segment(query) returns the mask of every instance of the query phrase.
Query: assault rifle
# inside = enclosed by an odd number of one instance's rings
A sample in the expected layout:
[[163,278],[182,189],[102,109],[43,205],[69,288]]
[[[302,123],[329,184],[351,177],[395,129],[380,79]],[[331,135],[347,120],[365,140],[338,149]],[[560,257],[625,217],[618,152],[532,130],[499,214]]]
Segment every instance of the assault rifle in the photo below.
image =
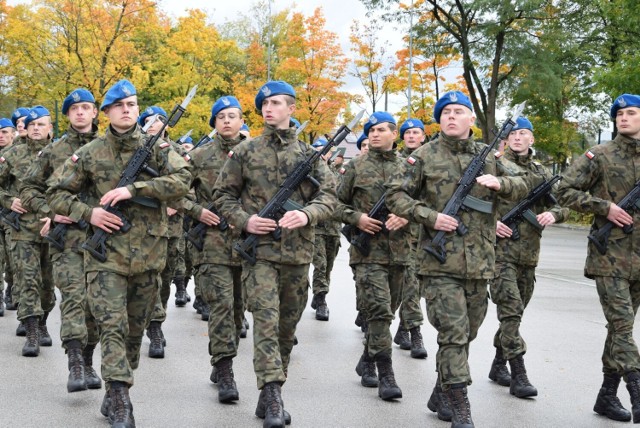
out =
[[4,208],[0,211],[0,218],[3,222],[12,227],[15,231],[20,231],[20,214],[10,209]]
[[192,151],[201,146],[202,145],[206,144],[213,140],[213,138],[216,134],[218,130],[214,129],[207,135],[204,135],[194,146],[191,150]]
[[[457,188],[445,206],[442,213],[457,219],[458,225],[456,232],[460,237],[467,233],[468,229],[462,222],[458,214],[460,210],[469,208],[486,213],[492,213],[491,207],[485,202],[473,197],[469,194],[475,183],[477,178],[482,172],[486,163],[486,158],[491,152],[500,140],[507,138],[518,118],[524,109],[525,103],[523,102],[515,108],[511,118],[503,124],[501,129],[490,144],[484,147],[482,151],[475,155],[465,170],[457,185]],[[433,239],[424,245],[423,249],[435,257],[443,265],[446,261],[446,253],[445,246],[446,232],[442,231],[438,231]]]
[[[349,224],[341,228],[341,232],[360,253],[365,257],[369,256],[371,248],[370,243],[371,239],[374,235],[358,230],[357,226]],[[389,214],[389,211],[386,206],[385,201],[385,194],[376,202],[367,215],[371,218],[383,222],[382,229],[379,233],[384,233],[388,232],[384,224]]]
[[[55,227],[50,230],[48,234],[44,236],[44,239],[48,241],[50,245],[51,245],[61,251],[65,250],[64,249],[65,243],[65,238],[69,224],[60,223],[56,223]],[[81,229],[86,229],[89,225],[85,220],[81,219],[75,224]]]
[[[184,235],[185,239],[192,243],[197,250],[202,251],[204,245],[204,241],[206,234],[206,230],[209,226],[206,224],[198,221],[198,224],[187,231]],[[216,215],[220,218],[220,222],[217,226],[220,231],[224,231],[228,229],[229,225],[225,218],[218,212],[213,203],[208,203],[210,204],[205,208],[210,211]]]
[[187,132],[187,133],[180,137],[177,143],[181,145],[184,144],[185,140],[192,134],[193,129],[192,129]]
[[[286,211],[296,210],[304,208],[297,203],[289,199],[304,180],[309,180],[315,187],[320,187],[320,183],[309,175],[316,161],[322,156],[329,152],[333,146],[338,144],[344,140],[351,132],[352,128],[358,123],[364,114],[364,109],[347,125],[341,126],[336,133],[321,150],[315,151],[306,159],[300,163],[284,181],[277,192],[258,213],[258,217],[274,219],[277,222],[283,216]],[[234,246],[234,250],[238,251],[243,258],[253,265],[256,263],[256,247],[260,235],[249,234],[242,242],[237,242]],[[274,239],[279,240],[281,236],[281,231],[279,227],[271,233]]]
[[539,230],[543,229],[536,219],[536,214],[531,209],[536,203],[544,198],[555,204],[557,202],[551,193],[552,186],[563,177],[555,175],[548,181],[545,180],[537,186],[521,201],[506,214],[502,217],[500,221],[509,227],[513,231],[510,239],[515,241],[520,238],[519,225],[523,220],[527,220],[531,224]]
[[[588,239],[592,242],[600,254],[605,255],[607,251],[608,241],[612,230],[615,226],[610,220],[605,225],[588,235]],[[617,205],[630,214],[632,214],[634,210],[640,210],[640,179],[635,183],[634,187]],[[625,225],[622,229],[625,234],[630,234],[633,230],[633,224]]]
[[[181,117],[190,101],[195,95],[197,85],[191,89],[186,97],[181,104],[175,106],[167,121],[157,133],[149,138],[142,147],[138,148],[128,162],[116,187],[116,188],[128,186],[134,183],[142,172],[146,172],[153,177],[157,177],[159,173],[148,166],[148,162],[152,154],[152,148],[163,134],[167,126],[174,127]],[[89,252],[93,257],[102,262],[106,261],[106,240],[110,234],[101,229],[97,229],[94,233],[92,237],[83,244],[82,248]],[[121,233],[126,233],[131,228],[131,224],[125,217],[123,213],[114,206],[109,203],[102,207],[108,212],[117,215],[124,224],[120,229]],[[154,207],[159,207],[156,201],[150,198],[134,198],[132,201],[148,206]],[[150,120],[145,127],[144,132],[155,120]]]

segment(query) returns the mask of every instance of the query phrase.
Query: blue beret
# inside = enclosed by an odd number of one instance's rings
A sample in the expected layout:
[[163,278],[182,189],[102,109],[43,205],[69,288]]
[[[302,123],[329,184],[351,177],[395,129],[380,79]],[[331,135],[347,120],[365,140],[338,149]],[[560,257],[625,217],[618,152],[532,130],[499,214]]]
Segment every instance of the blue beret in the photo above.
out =
[[358,150],[361,150],[361,146],[363,141],[369,138],[368,137],[368,136],[363,133],[362,133],[358,139],[356,143]]
[[279,95],[289,95],[295,98],[296,94],[294,89],[289,83],[282,81],[269,81],[262,86],[258,92],[255,98],[255,105],[257,110],[261,111],[264,99],[272,96]]
[[224,96],[220,98],[213,104],[211,116],[209,122],[210,127],[215,128],[215,116],[221,111],[228,108],[237,108],[242,111],[241,105],[237,99],[233,96]]
[[6,118],[0,118],[0,129],[10,127],[15,129],[15,126],[10,119]]
[[640,95],[628,94],[623,94],[616,99],[613,104],[611,108],[610,113],[611,118],[615,120],[618,110],[630,107],[640,107]]
[[240,129],[241,131],[245,131],[249,132],[250,130],[246,123],[245,124],[244,123]]
[[512,131],[523,129],[527,129],[533,132],[533,126],[531,122],[525,117],[520,116],[517,120],[515,125],[513,126]]
[[145,109],[143,113],[139,116],[138,120],[138,124],[143,127],[144,127],[146,119],[151,116],[156,115],[162,116],[165,120],[169,117],[168,116],[165,110],[158,106],[150,106]]
[[188,136],[182,141],[178,140],[179,143],[182,144],[193,144],[193,141],[191,137],[189,136]]
[[455,104],[462,105],[468,108],[473,112],[473,108],[470,99],[463,93],[459,91],[452,91],[443,95],[436,103],[434,109],[434,118],[437,123],[440,123],[440,118],[442,110],[444,107],[450,104]]
[[101,111],[118,101],[135,95],[137,94],[136,90],[132,83],[127,80],[123,79],[114,84],[107,92],[100,108]]
[[27,127],[29,123],[42,117],[49,116],[50,116],[50,114],[48,110],[44,107],[40,105],[38,105],[30,109],[29,113],[25,118],[24,122],[25,128]]
[[404,135],[405,131],[410,130],[408,129],[418,128],[424,131],[424,125],[422,121],[418,119],[407,119],[402,125],[400,129],[400,138],[404,140]]
[[78,103],[85,102],[95,103],[95,99],[91,92],[87,90],[82,88],[78,88],[72,92],[64,99],[62,107],[62,114],[66,115],[71,105]]
[[312,145],[312,147],[316,148],[320,147],[324,147],[329,142],[324,138],[318,138]]
[[301,123],[296,119],[291,117],[290,120],[290,127],[292,123],[294,127],[295,126],[296,129],[300,127],[301,125]]
[[25,107],[19,107],[14,111],[12,115],[11,120],[15,128],[17,125],[17,120],[21,118],[27,116],[29,113],[29,109]]
[[371,127],[377,125],[381,123],[390,123],[395,125],[396,121],[390,113],[386,112],[375,112],[370,115],[367,121],[364,125],[364,133],[367,137]]

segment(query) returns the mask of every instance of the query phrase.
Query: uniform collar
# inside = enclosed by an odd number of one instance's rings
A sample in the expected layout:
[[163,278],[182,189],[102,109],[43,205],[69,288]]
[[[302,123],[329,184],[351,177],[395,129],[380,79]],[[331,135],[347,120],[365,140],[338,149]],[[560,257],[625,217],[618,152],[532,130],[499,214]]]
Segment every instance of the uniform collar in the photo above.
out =
[[105,135],[107,141],[114,144],[123,146],[127,147],[136,148],[140,146],[139,140],[141,136],[141,132],[137,124],[126,132],[122,134],[118,133],[110,126],[108,127]]
[[462,139],[457,139],[451,138],[447,136],[442,133],[441,132],[438,140],[440,143],[448,147],[455,153],[469,153],[474,154],[477,152],[476,145],[472,138]]
[[640,140],[631,138],[622,134],[618,134],[614,140],[614,142],[621,146],[625,150],[629,151],[629,153],[636,154],[640,154]]
[[383,151],[378,149],[370,148],[369,152],[369,156],[373,158],[373,159],[385,161],[391,160],[395,160],[397,157],[397,151],[394,149]]
[[277,129],[270,125],[266,124],[263,132],[263,136],[270,142],[276,143],[285,146],[297,142],[295,134],[295,128],[291,127],[287,129]]
[[77,130],[70,126],[66,133],[67,137],[73,141],[76,141],[84,144],[91,141],[96,138],[98,129],[96,125],[92,123],[92,128],[89,132],[83,133],[79,133]]
[[228,139],[223,138],[220,134],[216,134],[215,139],[220,145],[222,149],[228,152],[229,151],[238,144],[246,139],[246,136],[241,133],[240,132],[236,138]]
[[533,153],[529,147],[527,154],[523,155],[519,155],[507,147],[504,152],[505,158],[519,165],[527,165],[531,160]]

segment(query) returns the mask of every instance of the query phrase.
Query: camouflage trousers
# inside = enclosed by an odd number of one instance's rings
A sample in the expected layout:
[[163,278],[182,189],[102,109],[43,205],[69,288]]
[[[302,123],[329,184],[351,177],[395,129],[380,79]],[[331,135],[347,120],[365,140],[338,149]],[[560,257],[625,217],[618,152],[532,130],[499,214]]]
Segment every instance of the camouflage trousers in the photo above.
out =
[[391,359],[392,351],[392,336],[390,330],[390,326],[396,311],[401,303],[406,279],[406,266],[400,265],[385,265],[368,263],[355,265],[356,286],[361,296],[364,315],[368,323],[368,329],[365,340],[365,351],[373,358],[387,357]]
[[17,316],[20,321],[32,316],[42,317],[46,313],[50,312],[55,307],[55,297],[51,263],[48,244],[29,241],[12,241],[11,249],[14,254],[15,281],[18,285],[19,306]]
[[602,355],[603,373],[608,374],[618,374],[626,376],[629,372],[640,372],[640,355],[633,334],[634,321],[640,305],[640,281],[630,281],[622,278],[606,277],[595,277],[596,285],[604,315],[607,321],[607,334]]
[[334,236],[315,234],[315,245],[313,259],[312,263],[314,268],[312,276],[312,291],[314,295],[322,292],[329,293],[330,279],[331,273],[333,269],[334,262],[340,247],[340,236]]
[[236,357],[244,315],[244,307],[242,283],[242,268],[238,266],[229,266],[217,264],[200,264],[196,273],[197,282],[200,284],[203,300],[210,305],[211,309],[208,323],[209,351],[212,366],[224,357]]
[[421,299],[422,295],[420,282],[418,280],[417,273],[415,267],[415,255],[413,255],[410,264],[407,268],[405,284],[403,291],[403,297],[399,312],[401,325],[404,329],[408,330],[422,325],[424,321],[423,313],[421,307]]
[[159,272],[151,271],[127,277],[116,273],[104,271],[97,272],[93,271],[86,274],[90,309],[94,316],[99,330],[102,355],[101,370],[103,379],[107,382],[121,381],[133,386],[133,370],[138,367],[140,356],[140,351],[144,330],[148,324],[158,291],[160,280]]
[[469,345],[476,337],[479,329],[486,316],[488,302],[487,279],[465,279],[445,277],[434,277],[422,276],[421,280],[424,285],[427,303],[427,316],[429,321],[438,332],[437,340],[439,347],[436,357],[436,366],[442,386],[447,390],[450,384],[462,383],[471,384],[471,378],[468,361]]
[[494,347],[501,349],[506,360],[511,359],[525,353],[527,349],[526,344],[520,333],[519,329],[524,311],[531,299],[534,290],[535,280],[535,267],[503,262],[496,262],[495,271],[496,276],[490,284],[490,291],[491,299],[496,305],[498,318],[500,325],[494,337]]
[[52,255],[52,262],[54,283],[60,291],[61,297],[60,307],[61,315],[61,325],[60,334],[63,348],[67,348],[68,341],[78,340],[84,348],[87,344],[96,345],[99,341],[99,336],[95,320],[89,309],[87,301],[87,288],[85,280],[83,255],[69,249]]
[[253,364],[257,379],[258,389],[262,389],[265,384],[271,382],[285,382],[297,324],[304,310],[308,296],[308,277],[309,265],[285,265],[262,260],[258,260],[254,267],[244,261],[242,267],[242,281],[246,291],[247,301],[247,308],[253,315],[253,329],[254,351]]
[[174,277],[177,276],[176,272],[179,261],[179,243],[182,238],[172,237],[167,240],[167,258],[165,267],[161,274],[161,284],[151,317],[151,321],[165,322],[166,318],[166,310],[171,291],[171,284]]
[[[3,226],[0,226],[0,292],[4,292],[4,283],[6,282],[9,287],[13,287],[13,261],[11,256],[10,245],[11,240],[10,237],[10,231],[5,230]],[[3,277],[5,281],[1,281]]]

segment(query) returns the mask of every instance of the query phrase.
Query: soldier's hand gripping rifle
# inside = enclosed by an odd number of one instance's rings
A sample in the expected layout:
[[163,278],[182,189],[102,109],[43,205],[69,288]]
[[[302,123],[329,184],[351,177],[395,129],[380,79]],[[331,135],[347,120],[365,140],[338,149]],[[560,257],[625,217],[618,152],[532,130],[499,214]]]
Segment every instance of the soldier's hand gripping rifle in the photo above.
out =
[[[202,251],[204,246],[204,241],[206,234],[206,230],[209,226],[206,224],[198,221],[198,224],[188,230],[184,235],[185,239],[192,243],[197,250]],[[209,203],[206,208],[208,210],[219,217],[220,221],[217,226],[220,231],[224,231],[228,229],[229,225],[225,218],[218,212],[213,203]]]
[[[608,242],[611,232],[616,225],[609,220],[605,225],[588,235],[588,239],[592,242],[600,254],[605,255],[608,247]],[[634,187],[617,205],[628,213],[632,215],[634,210],[640,210],[640,179],[635,183]],[[630,234],[633,230],[633,224],[625,225],[622,229],[625,234]]]
[[548,199],[552,203],[558,203],[551,193],[553,185],[562,178],[560,175],[554,175],[549,181],[545,180],[533,189],[527,196],[502,217],[500,221],[510,228],[512,232],[510,239],[515,241],[520,238],[519,225],[523,220],[526,220],[535,227],[541,231],[544,227],[536,220],[536,215],[531,209],[536,203],[544,198]]
[[[167,126],[174,127],[181,117],[190,101],[195,95],[197,85],[191,89],[186,97],[181,104],[177,105],[172,111],[168,120],[156,134],[147,139],[145,143],[142,147],[138,148],[128,162],[116,187],[125,187],[134,183],[142,172],[146,172],[153,177],[157,177],[159,173],[148,166],[148,162],[152,154],[152,148],[164,133]],[[83,244],[82,248],[89,252],[93,257],[102,262],[106,261],[106,240],[110,234],[101,229],[97,229],[94,233],[92,237]],[[124,224],[119,230],[125,234],[131,228],[131,224],[125,217],[121,211],[111,204],[107,204],[101,208],[108,212],[117,215]],[[152,198],[135,198],[134,201],[144,205],[160,207]],[[153,122],[153,120],[148,122],[144,130],[146,130]]]
[[[65,243],[65,238],[68,228],[71,224],[60,223],[56,223],[55,227],[50,230],[48,234],[44,236],[44,239],[48,241],[50,245],[51,245],[61,251],[65,250],[64,249]],[[88,223],[85,220],[81,219],[75,224],[81,229],[85,229],[88,227]]]
[[[525,103],[524,102],[515,107],[512,117],[504,123],[501,129],[496,135],[493,141],[474,157],[468,165],[458,183],[455,191],[445,206],[442,213],[455,218],[459,222],[456,231],[460,237],[467,233],[468,229],[462,222],[458,214],[459,210],[470,208],[487,213],[491,213],[491,207],[485,207],[486,203],[473,197],[469,194],[475,183],[477,178],[482,172],[486,163],[486,158],[500,141],[507,138],[518,118],[524,109]],[[442,231],[438,231],[432,240],[423,245],[423,249],[435,257],[441,264],[445,264],[447,256],[445,248],[446,232]]]
[[[309,175],[316,161],[322,156],[329,152],[333,146],[340,143],[351,133],[353,128],[361,119],[364,114],[364,109],[347,125],[341,126],[336,133],[321,150],[315,152],[299,164],[285,180],[278,191],[258,213],[259,217],[272,219],[277,222],[287,211],[298,210],[302,208],[299,204],[289,199],[304,180],[308,180],[319,189],[320,183]],[[238,251],[240,255],[252,265],[256,264],[256,247],[260,235],[250,234],[241,242],[237,242],[234,246],[234,250]],[[280,239],[281,231],[279,227],[271,233],[275,240]]]
[[4,208],[0,211],[0,219],[6,224],[12,227],[15,231],[20,231],[20,214],[10,209]]
[[[358,251],[361,254],[366,257],[369,256],[371,248],[370,243],[371,239],[374,235],[368,233],[358,229],[357,226],[349,224],[343,227],[341,231],[343,234]],[[383,233],[388,232],[384,223],[389,215],[389,211],[386,206],[385,201],[385,194],[376,202],[367,215],[371,218],[382,222],[382,229],[377,233]]]

